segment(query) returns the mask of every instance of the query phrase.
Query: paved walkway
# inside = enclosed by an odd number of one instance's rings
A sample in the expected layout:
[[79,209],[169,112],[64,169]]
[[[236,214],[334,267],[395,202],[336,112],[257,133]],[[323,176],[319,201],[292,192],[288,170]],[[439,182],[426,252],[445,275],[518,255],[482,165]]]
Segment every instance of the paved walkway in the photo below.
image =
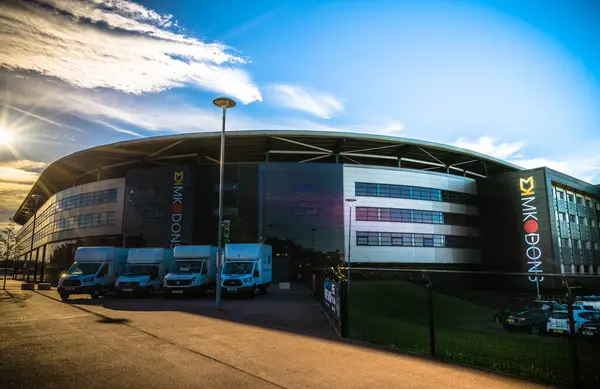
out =
[[[223,301],[223,312],[215,312],[213,299],[191,300],[165,300],[161,298],[132,300],[102,299],[94,301],[86,298],[61,303],[56,292],[23,292],[18,290],[18,284],[11,281],[9,290],[16,298],[10,315],[6,315],[6,304],[0,305],[0,332],[4,331],[2,327],[24,320],[31,320],[36,314],[33,310],[43,309],[45,315],[73,315],[80,319],[95,317],[94,325],[90,325],[90,331],[101,324],[108,335],[112,331],[133,331],[141,345],[148,341],[147,352],[152,353],[155,347],[170,347],[169,352],[202,356],[205,360],[193,360],[202,365],[202,371],[209,375],[213,365],[215,371],[226,368],[232,371],[232,382],[246,382],[239,387],[268,387],[272,385],[288,388],[317,388],[332,387],[355,388],[478,388],[539,388],[548,387],[492,373],[445,363],[421,357],[393,353],[340,341],[315,302],[301,291],[281,292],[266,296],[258,296],[255,300]],[[110,328],[100,323],[114,323]],[[241,372],[247,376],[235,378]],[[39,336],[34,332],[27,336]],[[18,303],[24,305],[17,310]]]

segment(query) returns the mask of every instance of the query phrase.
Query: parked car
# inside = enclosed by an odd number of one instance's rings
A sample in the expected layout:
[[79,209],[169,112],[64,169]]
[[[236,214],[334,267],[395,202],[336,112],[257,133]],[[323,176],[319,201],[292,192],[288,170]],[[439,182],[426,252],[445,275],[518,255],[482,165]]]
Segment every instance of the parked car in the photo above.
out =
[[[560,311],[555,311],[549,319],[547,325],[547,330],[549,333],[562,334],[570,334],[570,326],[568,312],[567,310],[562,310]],[[582,305],[573,305],[574,327],[576,334],[580,332],[580,326],[589,321],[600,320],[600,312],[593,310],[586,310]]]
[[567,308],[565,306],[560,304],[555,301],[539,300],[535,300],[528,303],[520,304],[516,304],[510,307],[506,308],[503,312],[499,312],[494,315],[494,320],[496,323],[500,323],[504,322],[507,318],[513,314],[517,314],[521,312],[526,311],[530,309],[537,309],[554,311],[557,310],[563,310]]
[[540,335],[546,332],[548,320],[552,314],[552,311],[548,309],[543,309],[535,308],[509,315],[502,323],[504,329],[509,332],[528,332],[534,335]]
[[600,318],[595,320],[590,320],[585,322],[580,325],[580,334],[584,339],[593,340],[600,340]]
[[600,297],[598,296],[579,296],[581,297],[577,297],[576,301],[573,303],[576,304],[583,305],[585,308],[595,310],[599,310],[600,312]]

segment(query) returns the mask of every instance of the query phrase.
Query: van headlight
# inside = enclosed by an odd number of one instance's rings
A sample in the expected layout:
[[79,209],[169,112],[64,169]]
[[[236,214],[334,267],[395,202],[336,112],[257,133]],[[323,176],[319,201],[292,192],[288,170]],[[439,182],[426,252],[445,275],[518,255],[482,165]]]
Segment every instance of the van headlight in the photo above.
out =
[[90,277],[86,278],[83,278],[83,282],[92,282],[94,279],[94,277]]
[[148,285],[148,281],[141,281],[139,285],[142,287],[144,287]]
[[120,283],[118,279],[117,281],[116,279],[115,286],[119,286]]
[[244,283],[248,283],[252,282],[252,279],[254,278],[250,277],[246,277],[248,278],[244,278],[243,281]]

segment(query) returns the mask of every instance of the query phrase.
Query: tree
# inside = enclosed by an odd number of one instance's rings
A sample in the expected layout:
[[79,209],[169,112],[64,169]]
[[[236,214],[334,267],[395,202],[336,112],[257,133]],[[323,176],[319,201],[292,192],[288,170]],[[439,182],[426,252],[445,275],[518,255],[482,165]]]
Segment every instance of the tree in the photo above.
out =
[[18,253],[15,229],[15,225],[11,218],[9,223],[0,233],[0,259],[3,263],[3,267],[9,267],[9,263],[12,263],[16,258]]

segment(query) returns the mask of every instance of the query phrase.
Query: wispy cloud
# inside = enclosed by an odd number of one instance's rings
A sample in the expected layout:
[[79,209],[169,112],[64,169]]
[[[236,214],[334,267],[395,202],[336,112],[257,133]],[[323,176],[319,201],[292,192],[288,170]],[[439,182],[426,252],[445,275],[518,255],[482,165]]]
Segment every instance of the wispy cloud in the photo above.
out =
[[520,159],[512,160],[513,163],[524,168],[533,168],[545,166],[558,171],[578,178],[588,182],[597,184],[600,179],[600,156],[597,152],[590,154],[582,154],[567,156],[561,159],[542,158]]
[[38,115],[32,112],[27,111],[4,103],[0,104],[17,112],[21,113],[25,115],[55,126],[69,129],[77,131],[82,133],[83,130],[77,127],[76,127],[62,123],[56,121],[43,116]]
[[600,145],[600,141],[592,141],[587,147],[579,149],[576,154],[561,154],[550,157],[541,156],[537,157],[527,157],[525,151],[526,142],[522,141],[508,142],[502,142],[490,137],[485,136],[474,140],[470,140],[463,138],[458,139],[454,144],[456,146],[476,151],[484,154],[502,159],[527,169],[535,168],[544,166],[578,178],[588,182],[593,183],[600,180],[600,156],[597,151]]
[[182,33],[168,30],[173,24],[170,16],[162,16],[142,6],[125,1],[105,0],[76,1],[72,0],[41,0],[37,2],[22,2],[12,1],[0,3],[0,42],[0,66],[10,69],[33,71],[43,75],[55,77],[79,88],[108,88],[135,94],[160,91],[188,85],[195,85],[204,89],[233,96],[243,103],[263,100],[260,91],[244,70],[233,66],[249,62],[245,58],[229,53],[230,49],[221,43],[206,43]]
[[522,150],[526,144],[524,141],[506,142],[502,142],[488,136],[484,136],[474,140],[464,138],[460,138],[453,143],[455,146],[475,151],[483,154],[502,159],[506,159],[510,157],[516,157],[515,154]]
[[298,110],[310,113],[320,118],[329,119],[334,115],[343,112],[344,108],[342,102],[332,95],[296,85],[276,84],[268,86],[267,91],[270,103],[294,110]]

